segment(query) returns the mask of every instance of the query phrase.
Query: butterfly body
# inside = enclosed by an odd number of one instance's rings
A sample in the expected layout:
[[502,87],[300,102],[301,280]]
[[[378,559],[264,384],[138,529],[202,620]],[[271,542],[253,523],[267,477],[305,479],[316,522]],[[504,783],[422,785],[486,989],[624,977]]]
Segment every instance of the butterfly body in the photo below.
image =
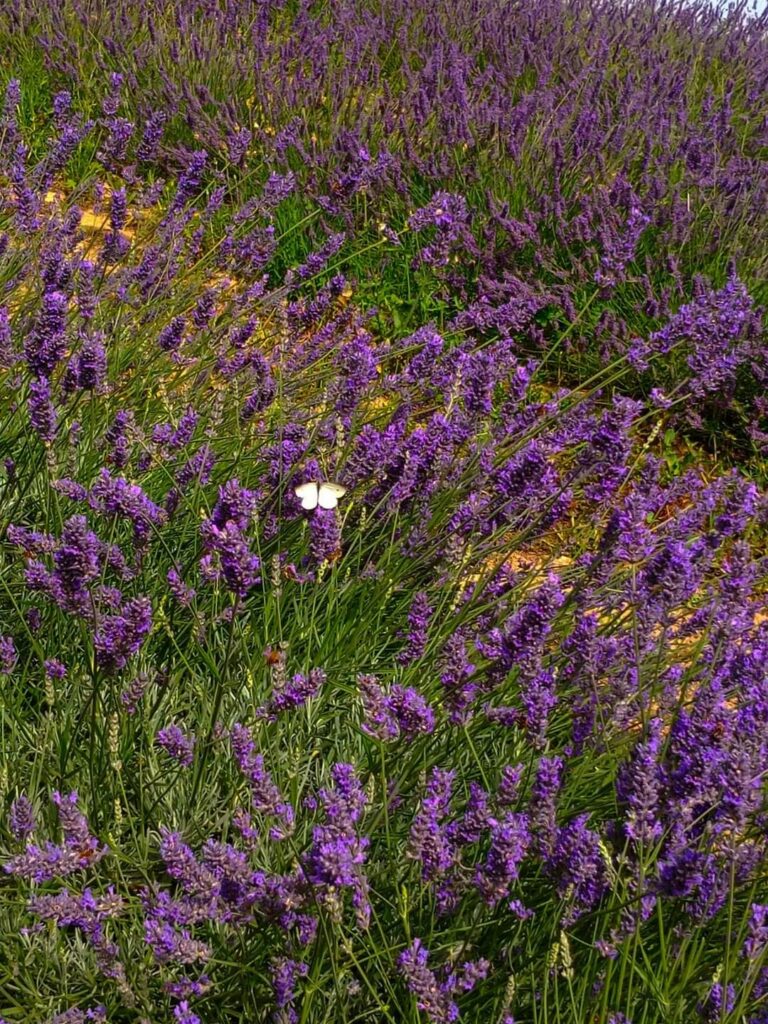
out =
[[332,482],[319,482],[313,481],[301,485],[295,488],[295,494],[301,501],[302,509],[313,510],[318,507],[328,510],[336,508],[338,504],[338,500],[346,493],[346,489],[340,485]]

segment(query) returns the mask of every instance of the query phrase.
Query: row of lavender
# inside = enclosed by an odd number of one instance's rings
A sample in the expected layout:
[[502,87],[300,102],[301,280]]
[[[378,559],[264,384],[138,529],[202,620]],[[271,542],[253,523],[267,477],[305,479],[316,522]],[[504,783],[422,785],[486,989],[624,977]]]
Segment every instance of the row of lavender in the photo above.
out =
[[[697,291],[723,286],[733,265],[758,304],[765,301],[766,174],[768,52],[764,16],[750,19],[738,3],[725,15],[711,4],[577,2],[416,4],[395,0],[339,0],[322,4],[277,0],[35,3],[15,1],[0,11],[0,39],[19,73],[35,83],[20,116],[34,131],[31,157],[59,170],[75,150],[130,183],[154,165],[165,175],[185,170],[206,154],[208,180],[225,182],[241,204],[256,199],[270,171],[294,182],[279,212],[238,247],[237,261],[281,281],[286,268],[324,241],[344,258],[387,330],[405,333],[434,318],[456,330],[515,337],[528,353],[546,352],[550,375],[575,384],[590,369],[633,351],[637,338],[652,335]],[[719,359],[707,358],[697,384],[695,405],[681,403],[679,419],[718,448],[753,454],[765,449],[765,367],[752,365],[755,344],[734,352],[724,343]],[[678,398],[689,377],[685,357],[664,337],[667,356],[649,369],[641,358],[622,383],[628,394],[665,404]],[[57,92],[57,123],[47,132],[40,115]],[[697,323],[686,321],[687,339],[697,345]]]
[[[331,206],[300,169],[271,164],[268,144],[221,165],[208,137],[169,180],[162,116],[134,125],[120,110],[132,98],[126,71],[87,123],[64,90],[34,116],[52,141],[39,152],[25,85],[9,84],[0,134],[3,187],[0,326],[2,483],[0,790],[7,809],[0,888],[0,1015],[10,1024],[39,1022],[434,1021],[763,1021],[768,1019],[768,916],[765,767],[768,751],[765,496],[740,474],[671,476],[653,441],[679,408],[703,415],[708,396],[739,403],[738,373],[763,371],[759,316],[745,283],[760,262],[752,243],[759,215],[732,219],[745,250],[722,282],[695,284],[681,269],[681,292],[656,309],[653,328],[616,347],[573,387],[553,389],[541,289],[511,276],[476,302],[452,275],[473,244],[471,205],[456,193],[428,191],[404,224],[376,229],[398,267],[415,257],[439,274],[457,310],[451,321],[385,339],[374,311],[363,312],[343,271],[370,242],[365,223],[377,217],[375,175]],[[621,316],[632,253],[603,232],[595,252],[599,304]],[[186,15],[237,38],[250,5],[180,5],[175,44],[196,46]],[[727,32],[681,13],[679,25],[759,79],[759,68],[744,60],[750,32],[736,21]],[[283,39],[286,98],[303,83],[290,47],[322,44],[311,8]],[[69,19],[50,60],[98,32],[77,5],[44,12]],[[313,480],[346,488],[334,508],[303,510],[294,488]],[[296,198],[318,237],[314,251],[291,248],[305,225],[285,214]],[[148,19],[137,75],[165,40]],[[340,148],[324,139],[325,172],[307,160],[306,175],[337,173]],[[340,39],[349,54],[363,5],[350,5]],[[518,17],[537,27],[564,24],[555,7]],[[632,218],[642,228],[666,206],[662,193]],[[578,332],[583,312],[565,308],[562,346]],[[133,39],[130,23],[119,21],[107,53]],[[625,397],[645,372],[651,402]],[[15,38],[24,41],[29,8],[18,6]],[[237,65],[223,77],[233,88],[247,76]],[[716,174],[709,202],[728,194]]]

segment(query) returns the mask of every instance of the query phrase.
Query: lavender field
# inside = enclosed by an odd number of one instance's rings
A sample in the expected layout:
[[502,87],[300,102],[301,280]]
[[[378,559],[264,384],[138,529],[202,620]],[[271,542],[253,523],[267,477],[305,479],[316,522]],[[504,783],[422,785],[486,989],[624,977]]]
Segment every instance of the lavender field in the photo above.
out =
[[4,0],[0,23],[0,1024],[688,1024],[768,1024],[768,83],[768,12],[661,0]]

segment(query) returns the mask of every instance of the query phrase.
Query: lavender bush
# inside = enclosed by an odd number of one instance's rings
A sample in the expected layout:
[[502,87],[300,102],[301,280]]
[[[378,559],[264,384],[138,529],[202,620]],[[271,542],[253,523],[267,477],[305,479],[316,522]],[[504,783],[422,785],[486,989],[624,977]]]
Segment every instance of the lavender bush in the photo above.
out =
[[[365,305],[375,304],[381,333],[407,334],[431,320],[452,331],[514,338],[529,356],[543,354],[548,378],[572,386],[615,356],[635,355],[621,389],[674,412],[675,426],[740,459],[765,452],[766,369],[757,316],[765,300],[765,15],[749,17],[745,3],[715,4],[554,2],[414,5],[397,0],[339,0],[317,5],[274,0],[47,4],[9,3],[0,14],[0,43],[14,56],[7,69],[29,85],[18,116],[33,132],[25,144],[39,184],[63,178],[72,188],[93,164],[129,187],[150,174],[155,185],[181,174],[182,193],[222,186],[252,229],[219,255],[281,284],[287,271],[302,279],[343,262]],[[644,357],[650,344],[666,354],[649,368]],[[42,128],[43,109],[54,114]]]
[[[694,7],[366,5],[12,3],[0,16],[11,59],[0,127],[0,559],[0,862],[0,1016],[9,1024],[48,1022],[531,1022],[768,1021],[768,630],[765,492],[760,488],[766,363],[762,330],[765,49],[761,20]],[[679,430],[721,438],[728,458],[681,465],[669,448]],[[304,508],[296,487],[337,483],[334,500]]]

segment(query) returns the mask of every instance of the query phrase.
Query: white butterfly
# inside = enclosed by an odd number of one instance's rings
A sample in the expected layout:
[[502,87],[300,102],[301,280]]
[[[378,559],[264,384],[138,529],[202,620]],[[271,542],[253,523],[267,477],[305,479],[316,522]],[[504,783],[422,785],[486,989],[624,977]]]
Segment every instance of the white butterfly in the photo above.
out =
[[312,510],[319,506],[323,509],[332,509],[337,507],[338,501],[346,492],[346,488],[338,484],[330,482],[308,482],[295,488],[295,495],[301,499],[302,508]]

